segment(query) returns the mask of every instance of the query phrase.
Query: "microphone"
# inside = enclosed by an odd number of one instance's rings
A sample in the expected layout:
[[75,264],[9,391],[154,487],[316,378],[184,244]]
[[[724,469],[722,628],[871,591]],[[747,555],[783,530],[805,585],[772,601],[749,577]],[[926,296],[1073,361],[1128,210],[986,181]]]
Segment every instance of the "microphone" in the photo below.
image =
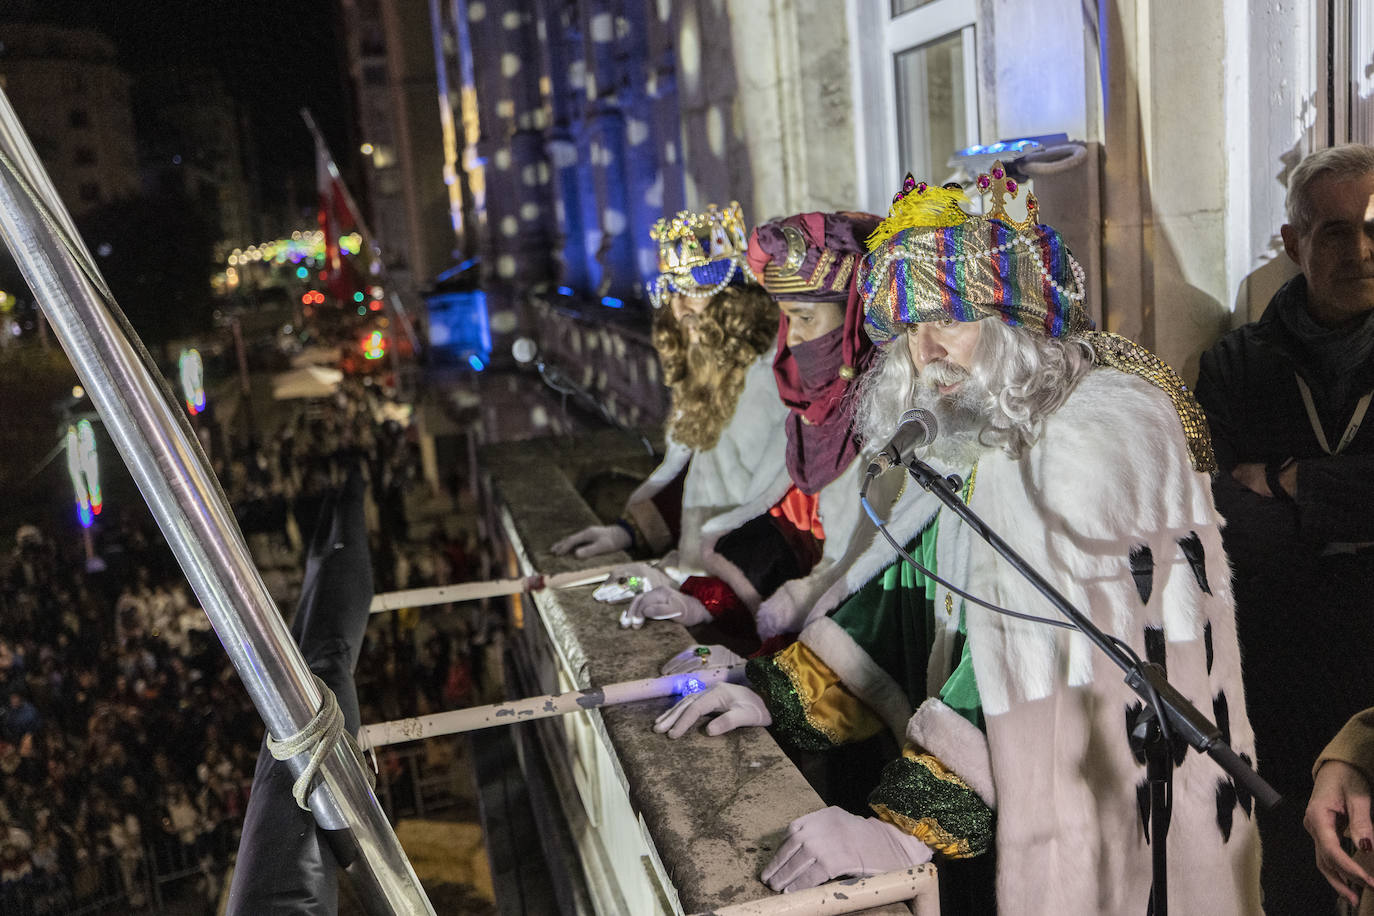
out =
[[861,489],[861,497],[865,495],[871,480],[893,467],[905,464],[915,450],[929,445],[936,439],[938,432],[936,416],[929,410],[924,408],[910,408],[902,414],[897,428],[888,445],[879,452],[868,466]]

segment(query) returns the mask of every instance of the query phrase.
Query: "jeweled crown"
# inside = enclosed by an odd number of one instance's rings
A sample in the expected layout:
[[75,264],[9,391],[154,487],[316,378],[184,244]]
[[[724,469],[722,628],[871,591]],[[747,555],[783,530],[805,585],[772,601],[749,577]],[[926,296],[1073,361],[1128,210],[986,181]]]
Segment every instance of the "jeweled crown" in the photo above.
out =
[[1038,222],[1038,204],[1032,192],[1025,192],[1026,218],[1017,220],[1007,212],[1007,200],[1017,198],[1022,189],[999,160],[974,180],[974,186],[986,200],[986,214],[970,214],[961,205],[970,201],[958,184],[934,187],[907,176],[885,219],[866,240],[870,251],[859,268],[858,285],[866,307],[866,328],[877,343],[893,339],[901,325],[944,318],[968,322],[995,314],[1008,324],[1029,326],[1052,338],[1073,335],[1093,327],[1085,308],[1086,287],[1084,271],[1055,230]]
[[727,258],[743,258],[747,252],[748,238],[740,203],[733,201],[723,209],[710,204],[705,212],[681,211],[671,218],[657,220],[649,235],[659,246],[659,273],[679,272]]
[[895,234],[906,229],[957,226],[969,219],[998,219],[1018,231],[1026,231],[1038,222],[1038,203],[1033,193],[1027,190],[1025,199],[1026,217],[1020,221],[1012,218],[1006,207],[1008,198],[1015,200],[1021,190],[1018,182],[1009,175],[1002,162],[994,161],[988,172],[980,174],[972,184],[986,201],[983,214],[968,213],[960,204],[970,202],[959,183],[951,182],[939,187],[917,180],[909,173],[905,176],[902,187],[894,196],[886,218],[866,240],[870,251]]

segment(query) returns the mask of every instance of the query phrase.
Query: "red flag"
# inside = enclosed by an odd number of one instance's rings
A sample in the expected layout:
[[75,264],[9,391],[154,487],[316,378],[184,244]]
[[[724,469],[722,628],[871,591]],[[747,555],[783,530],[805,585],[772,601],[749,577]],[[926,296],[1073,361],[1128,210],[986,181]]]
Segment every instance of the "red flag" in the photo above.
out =
[[325,251],[325,261],[322,274],[322,281],[331,294],[342,303],[353,305],[353,294],[361,288],[356,270],[341,249],[340,239],[358,228],[359,220],[353,209],[337,168],[325,145],[322,137],[316,131],[315,138],[317,160],[318,224],[323,236]]

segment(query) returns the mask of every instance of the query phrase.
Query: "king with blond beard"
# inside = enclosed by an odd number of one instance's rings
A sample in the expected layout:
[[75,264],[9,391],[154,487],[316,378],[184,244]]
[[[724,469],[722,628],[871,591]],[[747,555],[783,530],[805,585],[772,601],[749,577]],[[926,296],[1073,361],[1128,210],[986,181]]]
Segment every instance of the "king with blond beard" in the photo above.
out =
[[655,225],[652,237],[660,244],[660,275],[648,292],[656,310],[652,335],[672,398],[666,429],[664,460],[630,496],[620,517],[611,525],[587,527],[553,544],[552,552],[587,557],[622,549],[643,558],[658,558],[676,547],[670,566],[690,571],[699,564],[702,525],[710,518],[733,509],[785,478],[783,421],[788,413],[778,397],[772,372],[779,313],[771,298],[753,281],[743,257],[748,244],[738,203],[721,211],[713,206],[701,213],[682,212]]

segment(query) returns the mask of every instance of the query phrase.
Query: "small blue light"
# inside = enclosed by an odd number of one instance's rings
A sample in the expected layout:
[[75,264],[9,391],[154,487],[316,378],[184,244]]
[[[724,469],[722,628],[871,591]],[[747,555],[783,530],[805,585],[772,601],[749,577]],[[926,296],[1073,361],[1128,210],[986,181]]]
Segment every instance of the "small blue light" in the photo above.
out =
[[618,309],[623,307],[623,301],[620,299],[608,296],[601,299],[601,304],[606,307]]
[[571,297],[574,293],[573,289],[569,287],[565,286],[557,286],[557,292],[561,295]]
[[468,363],[475,371],[480,372],[484,370],[485,365],[481,359],[475,354],[473,354],[468,357]]
[[1007,148],[1006,143],[998,142],[987,147],[986,150],[989,153],[999,153],[1005,151]]
[[88,506],[78,504],[78,518],[80,523],[83,528],[90,528],[93,523],[93,516],[91,508]]
[[677,694],[681,696],[700,693],[704,691],[706,687],[697,677],[689,676],[679,682]]
[[1033,145],[1033,141],[1024,139],[1017,141],[1013,146],[1014,151],[1021,151]]
[[967,148],[963,152],[967,155],[975,155],[984,152],[984,148],[981,144],[976,144]]

